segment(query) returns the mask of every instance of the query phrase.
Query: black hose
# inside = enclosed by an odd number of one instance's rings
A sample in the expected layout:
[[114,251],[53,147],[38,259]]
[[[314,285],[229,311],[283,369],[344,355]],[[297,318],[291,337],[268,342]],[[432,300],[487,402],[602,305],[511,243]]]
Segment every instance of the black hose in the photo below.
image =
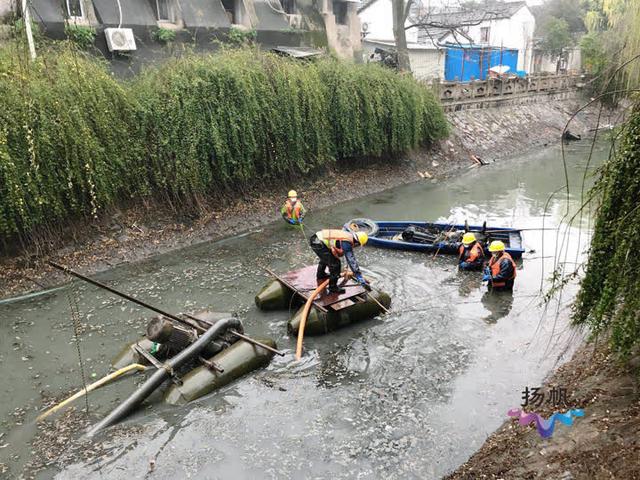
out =
[[201,352],[206,346],[210,342],[217,336],[221,334],[229,328],[237,329],[241,328],[241,323],[239,319],[232,317],[218,321],[204,333],[192,344],[177,355],[165,362],[165,365],[170,368],[160,368],[137,390],[126,400],[117,407],[108,415],[102,420],[91,428],[87,434],[88,437],[91,437],[104,428],[111,426],[124,418],[157,389],[166,379],[170,377],[170,370],[177,369],[187,361]]

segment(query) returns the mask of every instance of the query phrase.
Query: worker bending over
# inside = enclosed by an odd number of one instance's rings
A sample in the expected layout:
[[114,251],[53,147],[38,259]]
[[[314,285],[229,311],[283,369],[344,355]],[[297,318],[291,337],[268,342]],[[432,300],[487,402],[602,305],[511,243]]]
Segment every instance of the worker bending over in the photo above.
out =
[[291,189],[288,193],[288,197],[280,211],[283,218],[286,221],[290,224],[295,225],[302,224],[306,211],[304,207],[297,197],[297,192]]
[[470,232],[463,234],[462,243],[459,248],[459,268],[463,270],[482,270],[484,262],[484,251],[479,242],[477,242],[475,235]]
[[[336,229],[325,229],[315,233],[310,238],[310,246],[319,258],[316,278],[319,283],[329,278],[328,293],[343,293],[346,291],[337,285],[341,270],[341,257],[345,257],[356,281],[362,285],[368,291],[372,290],[362,275],[354,254],[352,249],[357,246],[362,246],[366,244],[368,240],[368,235],[363,232],[352,232]],[[329,270],[329,276],[326,272],[327,266]]]
[[482,281],[488,281],[488,288],[493,291],[512,291],[516,274],[516,266],[511,256],[506,252],[504,243],[500,240],[492,241],[489,247],[489,251],[492,255],[488,265],[485,269]]

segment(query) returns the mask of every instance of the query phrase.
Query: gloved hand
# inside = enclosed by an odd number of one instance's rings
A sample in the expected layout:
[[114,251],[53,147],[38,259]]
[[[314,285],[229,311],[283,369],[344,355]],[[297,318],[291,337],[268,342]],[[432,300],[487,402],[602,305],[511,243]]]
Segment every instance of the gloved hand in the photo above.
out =
[[362,275],[363,274],[359,274],[355,276],[355,280],[367,291],[371,291],[371,289],[370,285],[366,281]]
[[487,282],[491,280],[491,276],[490,275],[485,273],[482,278],[482,282],[487,281]]
[[445,248],[447,244],[444,242],[439,242],[437,246],[440,249]]
[[296,220],[292,219],[288,219],[288,223],[292,225],[295,225],[297,223]]
[[490,271],[488,266],[485,266],[483,271],[484,275],[490,275]]

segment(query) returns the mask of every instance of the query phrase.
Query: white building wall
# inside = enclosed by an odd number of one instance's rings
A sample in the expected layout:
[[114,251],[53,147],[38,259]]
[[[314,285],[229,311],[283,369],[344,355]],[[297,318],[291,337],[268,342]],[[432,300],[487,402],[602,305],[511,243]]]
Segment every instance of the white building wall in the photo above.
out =
[[0,0],[0,19],[11,12],[13,9],[15,4],[15,0]]
[[416,79],[423,80],[444,79],[444,50],[430,49],[410,49],[409,54],[412,73]]
[[[518,50],[518,70],[529,71],[531,63],[533,34],[535,29],[535,19],[528,8],[523,7],[514,14],[511,18],[487,21],[483,22],[478,25],[469,27],[468,36],[472,38],[474,43],[480,45],[489,45],[495,47],[503,47]],[[481,29],[485,27],[489,27],[489,42],[481,43]]]
[[[377,0],[367,8],[358,14],[362,25],[366,24],[367,29],[365,39],[384,41],[394,41],[392,10],[392,4],[390,0]],[[418,28],[411,28],[406,31],[407,42],[412,43],[417,42]],[[407,21],[405,26],[409,26],[411,22]]]
[[391,0],[378,0],[361,12],[359,14],[360,20],[363,27],[366,23],[367,32],[366,30],[365,40],[394,41],[393,28],[393,24],[391,6]]

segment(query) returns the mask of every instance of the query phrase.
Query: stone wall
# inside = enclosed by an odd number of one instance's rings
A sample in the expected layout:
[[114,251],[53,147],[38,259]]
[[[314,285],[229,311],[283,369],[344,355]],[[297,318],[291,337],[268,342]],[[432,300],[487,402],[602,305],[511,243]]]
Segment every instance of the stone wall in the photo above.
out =
[[[471,155],[477,156],[486,161],[512,156],[524,151],[555,144],[560,141],[563,130],[572,116],[587,100],[577,96],[569,99],[541,101],[536,103],[509,105],[498,108],[470,109],[446,112],[452,128],[452,136],[441,143],[442,154],[450,158],[463,158],[472,163]],[[578,113],[568,126],[568,130],[575,134],[585,136],[597,125],[597,106]],[[606,128],[621,121],[620,111],[604,111],[600,120],[600,128]]]
[[527,103],[536,103],[541,101],[573,99],[581,86],[582,78],[578,75],[541,75],[539,76],[528,76],[524,78],[515,77],[502,79],[491,79],[468,82],[445,82],[432,84],[446,111],[458,110],[466,108],[485,108],[494,106]]

